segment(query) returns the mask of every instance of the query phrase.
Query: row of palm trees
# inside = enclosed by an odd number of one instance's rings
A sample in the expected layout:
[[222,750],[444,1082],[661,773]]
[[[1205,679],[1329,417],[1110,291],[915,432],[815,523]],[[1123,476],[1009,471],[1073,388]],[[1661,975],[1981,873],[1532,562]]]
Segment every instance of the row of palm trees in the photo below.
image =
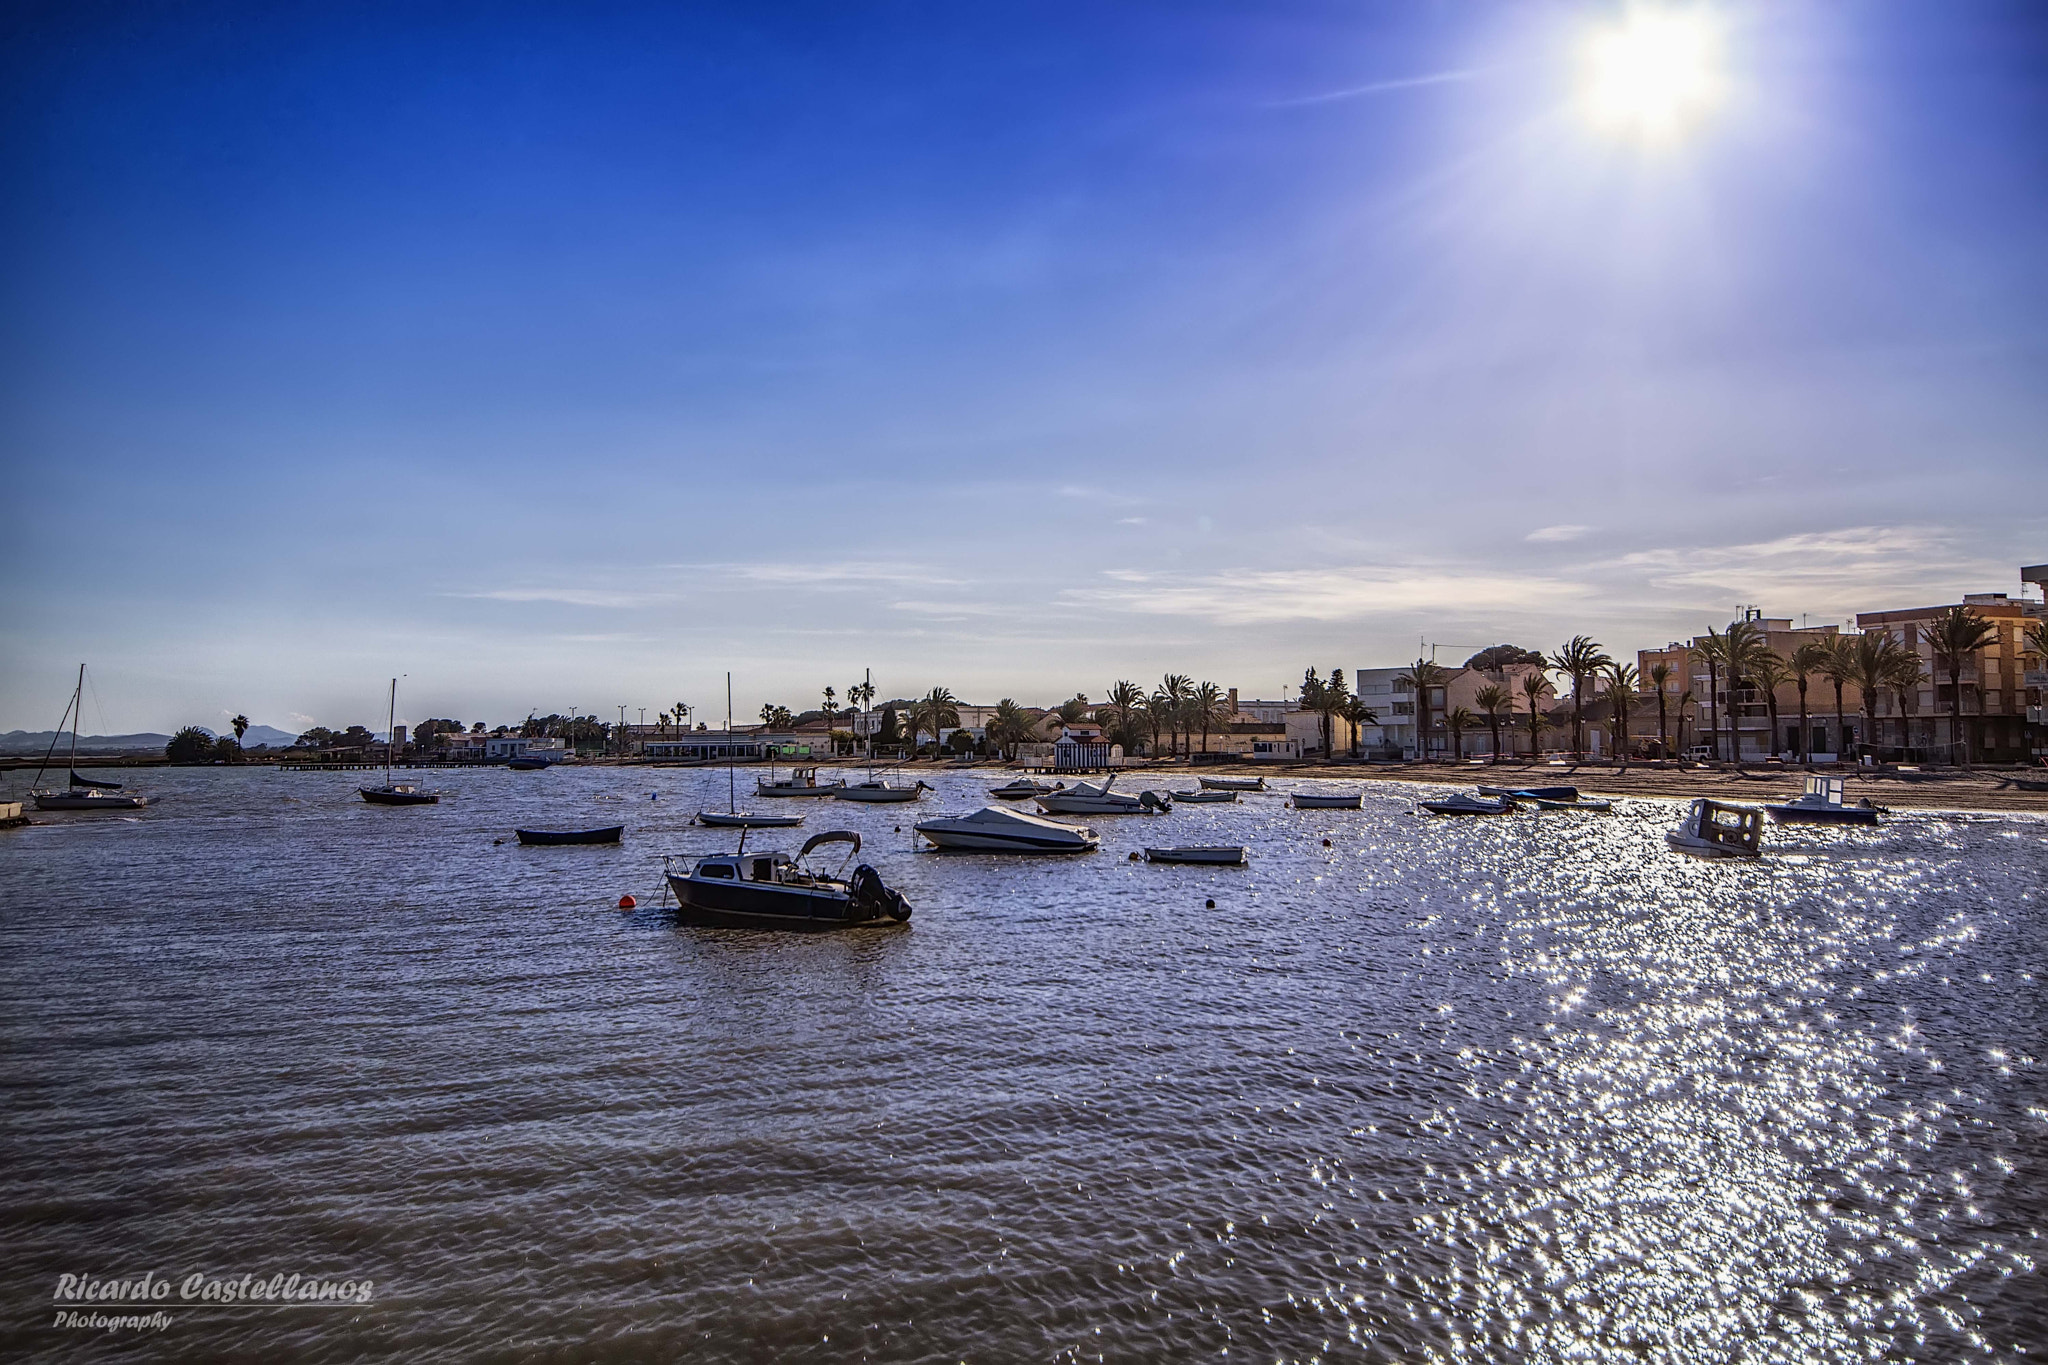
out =
[[[1171,672],[1149,693],[1131,680],[1119,679],[1110,688],[1104,701],[1092,708],[1094,719],[1102,726],[1105,738],[1134,754],[1149,741],[1150,751],[1159,752],[1163,735],[1168,751],[1175,755],[1194,752],[1195,737],[1199,732],[1203,752],[1208,750],[1210,733],[1229,722],[1233,714],[1228,692],[1211,681],[1195,682],[1190,676]],[[1085,696],[1074,699],[1085,706]]]

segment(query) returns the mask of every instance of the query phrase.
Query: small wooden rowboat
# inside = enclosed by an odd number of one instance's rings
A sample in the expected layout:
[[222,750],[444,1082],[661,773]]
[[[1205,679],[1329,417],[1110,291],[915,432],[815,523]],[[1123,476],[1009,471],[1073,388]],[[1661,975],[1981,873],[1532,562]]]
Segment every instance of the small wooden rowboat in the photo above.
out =
[[1241,778],[1219,777],[1201,777],[1197,780],[1202,788],[1210,790],[1245,791],[1262,791],[1266,789],[1263,777]]
[[555,831],[520,829],[515,832],[521,845],[553,846],[558,845],[588,845],[617,844],[621,842],[623,825],[575,831]]
[[1239,793],[1235,790],[1202,790],[1172,791],[1171,796],[1175,801],[1194,804],[1209,803],[1237,803]]
[[1292,798],[1295,809],[1334,809],[1357,810],[1362,808],[1362,795],[1357,793],[1346,795],[1295,792]]
[[1240,846],[1185,846],[1181,847],[1148,848],[1144,850],[1147,861],[1157,863],[1219,865],[1243,865],[1247,860],[1247,849]]

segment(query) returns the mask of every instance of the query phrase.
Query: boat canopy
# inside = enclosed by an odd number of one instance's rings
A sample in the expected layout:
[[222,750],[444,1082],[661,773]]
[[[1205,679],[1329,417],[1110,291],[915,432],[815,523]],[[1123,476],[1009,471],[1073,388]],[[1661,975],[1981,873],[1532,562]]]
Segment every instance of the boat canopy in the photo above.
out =
[[827,831],[812,836],[802,846],[798,855],[800,859],[807,856],[816,848],[827,843],[850,843],[852,847],[851,854],[858,854],[861,846],[861,840],[858,833],[850,831]]
[[70,774],[70,786],[75,787],[119,791],[123,789],[122,784],[118,783],[83,778],[73,770]]

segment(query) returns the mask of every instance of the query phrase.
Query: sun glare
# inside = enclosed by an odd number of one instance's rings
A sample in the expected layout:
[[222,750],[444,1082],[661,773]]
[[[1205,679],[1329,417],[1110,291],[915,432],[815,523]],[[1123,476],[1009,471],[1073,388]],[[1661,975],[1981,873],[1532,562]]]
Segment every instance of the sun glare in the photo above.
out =
[[1604,128],[1654,139],[1667,139],[1685,132],[1715,105],[1723,93],[1722,36],[1712,16],[1704,10],[1644,7],[1632,10],[1625,19],[1590,36],[1585,47],[1584,101],[1592,118]]

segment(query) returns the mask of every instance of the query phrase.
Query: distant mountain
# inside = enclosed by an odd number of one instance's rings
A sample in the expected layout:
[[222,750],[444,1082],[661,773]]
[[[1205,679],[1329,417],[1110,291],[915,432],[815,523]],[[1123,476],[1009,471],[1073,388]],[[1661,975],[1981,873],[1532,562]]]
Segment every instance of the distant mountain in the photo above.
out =
[[[119,735],[81,735],[78,740],[78,751],[100,753],[116,752],[127,753],[150,751],[161,755],[171,735],[150,732]],[[69,732],[31,732],[16,730],[0,735],[0,753],[11,755],[31,754],[41,756],[57,738],[62,749],[69,750]],[[247,748],[267,745],[274,748],[288,746],[296,740],[297,734],[262,725],[250,725],[242,741]],[[210,728],[201,726],[210,734],[217,733]]]
[[[81,752],[128,752],[152,750],[160,754],[169,741],[170,735],[146,732],[124,735],[80,735],[77,746]],[[29,732],[17,730],[0,735],[0,753],[15,755],[44,753],[61,734],[61,747],[68,752],[69,732]]]

